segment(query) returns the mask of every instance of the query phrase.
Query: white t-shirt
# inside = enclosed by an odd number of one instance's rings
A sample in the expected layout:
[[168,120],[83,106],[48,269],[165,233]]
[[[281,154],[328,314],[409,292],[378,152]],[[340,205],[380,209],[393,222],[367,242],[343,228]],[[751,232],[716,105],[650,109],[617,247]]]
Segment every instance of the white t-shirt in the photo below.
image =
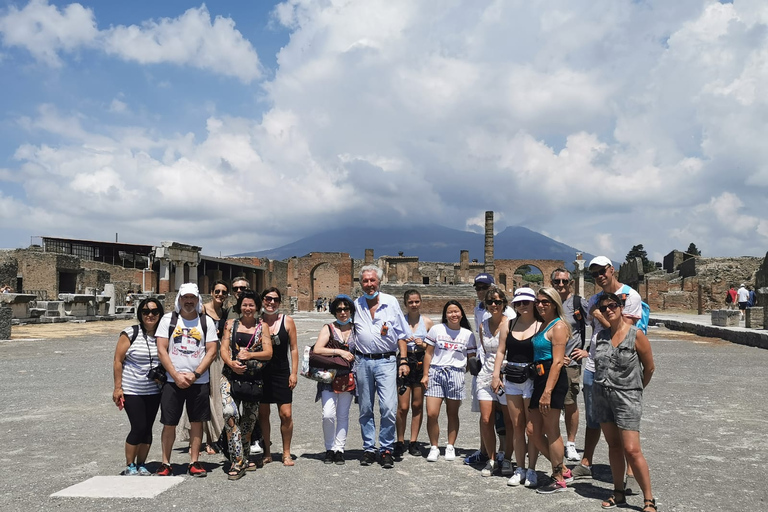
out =
[[744,287],[740,287],[737,292],[737,301],[740,302],[748,302],[749,300],[749,291]]
[[[585,369],[594,373],[595,369],[594,361],[596,342],[597,338],[600,332],[606,329],[600,322],[591,315],[593,308],[601,298],[602,291],[591,296],[587,307],[587,323],[591,323],[593,327],[593,331],[589,348],[589,356],[585,364]],[[642,299],[638,292],[628,286],[621,285],[617,290],[616,294],[619,295],[623,289],[628,290],[627,298],[626,298],[623,311],[623,316],[632,320],[639,320],[642,316]]]
[[451,366],[459,368],[465,368],[467,359],[467,352],[476,352],[476,343],[474,334],[469,330],[465,328],[461,328],[458,330],[449,329],[446,325],[441,323],[434,326],[429,331],[425,341],[427,344],[435,347],[433,357],[430,364],[432,366]]
[[[179,315],[176,327],[169,337],[168,352],[174,367],[178,372],[194,372],[205,357],[206,349],[206,343],[216,343],[218,339],[215,323],[208,315],[202,316],[207,323],[206,340],[202,339],[203,334],[200,325],[200,318],[196,316],[193,320],[188,320]],[[156,337],[167,337],[171,319],[172,313],[168,313],[161,319],[156,330]],[[209,382],[209,373],[207,369],[195,383],[204,384]],[[169,372],[167,381],[174,382]]]

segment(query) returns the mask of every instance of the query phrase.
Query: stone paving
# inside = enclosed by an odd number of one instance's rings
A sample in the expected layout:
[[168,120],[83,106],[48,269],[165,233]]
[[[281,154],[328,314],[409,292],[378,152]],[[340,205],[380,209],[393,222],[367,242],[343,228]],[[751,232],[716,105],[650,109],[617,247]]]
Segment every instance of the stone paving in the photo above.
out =
[[[236,482],[227,481],[218,455],[201,457],[211,474],[204,480],[183,476],[188,457],[182,443],[178,443],[172,461],[183,482],[152,498],[92,498],[50,497],[54,494],[94,477],[116,476],[123,468],[123,443],[128,430],[127,418],[111,403],[111,362],[120,322],[113,322],[115,334],[72,334],[65,338],[0,341],[0,511],[51,509],[84,511],[110,510],[206,510],[227,508],[341,510],[390,508],[394,510],[449,510],[488,509],[596,511],[611,489],[606,446],[602,441],[597,450],[594,480],[577,480],[570,492],[544,496],[525,488],[510,488],[502,477],[481,478],[478,468],[465,467],[460,461],[428,463],[424,458],[407,456],[391,470],[361,466],[352,459],[344,466],[324,466],[320,404],[314,402],[315,384],[301,377],[294,401],[295,430],[292,450],[297,462],[291,469],[274,462]],[[764,398],[768,376],[768,351],[655,327],[649,330],[658,369],[646,393],[641,436],[660,510],[768,510],[768,492],[761,476],[768,462],[768,403]],[[479,446],[477,417],[466,403],[461,409],[461,427],[457,447],[462,455]],[[332,319],[328,314],[306,313],[296,315],[300,348],[313,341],[324,322]],[[357,421],[351,421],[347,452],[349,460],[360,456],[361,443]],[[159,458],[159,424],[149,459]],[[640,511],[641,497],[629,497],[631,509]],[[539,461],[540,480],[549,469],[546,460]],[[441,448],[445,442],[445,417],[441,418]],[[576,446],[581,450],[583,439],[583,420]],[[275,438],[272,451],[278,456],[281,440]],[[273,434],[278,431],[277,414],[273,411]],[[357,405],[352,405],[351,417],[356,419]],[[424,426],[419,439],[427,440]],[[135,479],[160,477],[121,477]]]

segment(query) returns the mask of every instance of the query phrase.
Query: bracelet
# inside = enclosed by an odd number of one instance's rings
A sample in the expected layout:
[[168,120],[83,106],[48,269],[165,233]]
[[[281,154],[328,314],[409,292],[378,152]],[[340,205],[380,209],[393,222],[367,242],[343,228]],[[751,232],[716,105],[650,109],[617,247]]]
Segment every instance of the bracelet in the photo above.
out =
[[407,362],[403,363],[402,361],[398,366],[409,366]]

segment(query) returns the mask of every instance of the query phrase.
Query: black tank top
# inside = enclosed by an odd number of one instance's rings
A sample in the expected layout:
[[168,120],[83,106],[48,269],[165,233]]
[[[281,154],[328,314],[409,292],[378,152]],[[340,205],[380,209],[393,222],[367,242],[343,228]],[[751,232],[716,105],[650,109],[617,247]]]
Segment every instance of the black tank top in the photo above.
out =
[[517,321],[517,317],[513,320],[510,320],[509,330],[506,342],[506,358],[508,362],[523,363],[528,363],[533,362],[533,344],[532,342],[533,336],[522,340],[519,340],[513,337],[512,330]]

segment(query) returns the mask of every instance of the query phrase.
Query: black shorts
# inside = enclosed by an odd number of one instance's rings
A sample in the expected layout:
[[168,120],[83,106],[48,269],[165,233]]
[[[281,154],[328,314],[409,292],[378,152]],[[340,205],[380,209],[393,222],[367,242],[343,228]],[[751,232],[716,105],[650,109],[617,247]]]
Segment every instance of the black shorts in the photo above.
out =
[[[559,377],[552,391],[550,409],[564,409],[565,403],[565,399],[569,386],[569,382],[565,367],[562,365]],[[548,369],[543,376],[536,376],[534,379],[534,385],[532,395],[530,401],[529,409],[539,409],[539,401],[544,391],[549,375]]]
[[407,360],[409,368],[409,374],[404,379],[404,384],[409,387],[420,386],[423,375],[423,361],[425,353],[426,352],[421,351],[417,352],[409,352],[407,355]]
[[288,404],[292,403],[293,391],[289,386],[290,367],[282,368],[275,368],[268,365],[262,373],[263,387],[263,396],[260,403],[275,404]]
[[202,422],[210,420],[210,416],[209,393],[210,387],[208,383],[200,384],[193,384],[185,389],[179,388],[175,383],[167,382],[163,387],[161,393],[161,416],[160,421],[162,425],[176,426],[181,418],[184,404],[186,404],[188,419],[190,423],[195,422]]
[[739,301],[738,306],[740,310],[746,310],[749,304],[748,302],[740,302]]

